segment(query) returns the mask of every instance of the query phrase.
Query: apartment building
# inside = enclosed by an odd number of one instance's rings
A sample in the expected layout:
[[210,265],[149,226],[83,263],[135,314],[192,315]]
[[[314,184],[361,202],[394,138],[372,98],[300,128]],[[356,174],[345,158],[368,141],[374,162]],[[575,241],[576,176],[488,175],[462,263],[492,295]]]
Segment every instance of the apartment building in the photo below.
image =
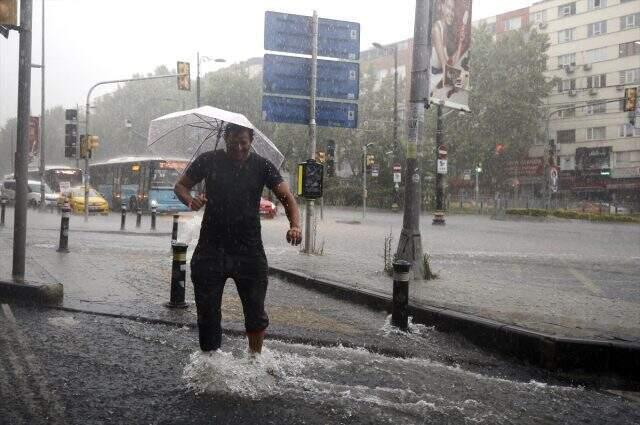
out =
[[574,194],[584,198],[640,202],[640,130],[629,124],[629,114],[623,111],[623,96],[626,88],[640,85],[640,0],[546,0],[535,3],[530,7],[477,22],[484,23],[497,34],[531,24],[536,29],[549,35],[550,43],[547,77],[558,79],[558,84],[547,101],[546,109],[547,113],[548,138],[553,141],[549,147],[544,141],[530,151],[530,157],[544,157],[546,149],[551,149],[560,168],[560,191]]

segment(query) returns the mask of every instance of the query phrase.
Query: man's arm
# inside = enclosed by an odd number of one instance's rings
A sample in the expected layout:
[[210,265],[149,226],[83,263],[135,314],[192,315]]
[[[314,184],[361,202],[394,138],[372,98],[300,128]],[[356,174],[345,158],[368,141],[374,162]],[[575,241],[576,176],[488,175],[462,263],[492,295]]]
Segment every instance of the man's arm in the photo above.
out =
[[193,182],[185,173],[174,186],[174,192],[180,201],[191,209],[197,211],[201,209],[206,203],[206,198],[203,196],[191,197],[191,190],[195,185],[197,183]]
[[299,245],[302,240],[300,217],[298,206],[286,182],[282,182],[272,190],[285,209],[285,211],[290,223],[290,229],[287,233],[287,241],[294,245]]

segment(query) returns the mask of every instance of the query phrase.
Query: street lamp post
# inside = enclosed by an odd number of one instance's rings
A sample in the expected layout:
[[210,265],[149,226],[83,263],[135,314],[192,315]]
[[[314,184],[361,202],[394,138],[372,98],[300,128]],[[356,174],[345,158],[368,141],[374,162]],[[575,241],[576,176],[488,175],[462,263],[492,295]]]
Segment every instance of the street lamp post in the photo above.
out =
[[[379,43],[374,42],[373,46],[382,50],[392,49],[394,57],[394,94],[393,117],[393,138],[394,164],[399,162],[398,153],[399,153],[398,132],[398,45],[394,44],[386,48]],[[392,211],[397,211],[399,207],[398,204],[398,193],[399,187],[397,183],[394,183],[394,197],[392,207]]]
[[217,63],[224,63],[227,61],[222,58],[216,58],[209,56],[202,56],[201,58],[199,51],[197,53],[197,68],[196,91],[196,106],[200,108],[200,95],[201,91],[200,76],[200,68],[202,62],[206,62],[213,61]]
[[362,171],[363,181],[363,190],[362,194],[363,198],[363,209],[362,218],[364,223],[366,213],[367,189],[367,172],[366,168],[367,164],[367,148],[373,146],[373,143],[368,143],[363,146],[363,167]]
[[475,201],[476,205],[478,204],[479,200],[479,175],[482,171],[482,167],[480,163],[476,166],[475,173]]

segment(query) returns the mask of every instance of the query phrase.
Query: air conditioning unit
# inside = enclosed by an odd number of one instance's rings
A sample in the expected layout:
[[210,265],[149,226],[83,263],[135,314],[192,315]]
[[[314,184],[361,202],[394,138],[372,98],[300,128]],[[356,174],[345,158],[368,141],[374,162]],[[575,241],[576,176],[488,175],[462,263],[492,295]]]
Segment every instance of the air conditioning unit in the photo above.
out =
[[573,97],[577,96],[577,91],[573,89],[571,90],[569,90],[568,93],[569,96]]
[[566,65],[565,64],[564,69],[567,74],[571,74],[575,72],[575,66],[573,65]]
[[538,25],[539,29],[546,29],[548,25],[546,22],[539,22]]
[[623,85],[617,85],[616,88],[617,91],[623,91],[625,90],[625,86]]
[[585,71],[589,71],[592,70],[592,65],[590,64],[585,64],[584,63],[583,68]]
[[598,89],[596,88],[591,88],[589,91],[589,95],[594,96],[598,94]]

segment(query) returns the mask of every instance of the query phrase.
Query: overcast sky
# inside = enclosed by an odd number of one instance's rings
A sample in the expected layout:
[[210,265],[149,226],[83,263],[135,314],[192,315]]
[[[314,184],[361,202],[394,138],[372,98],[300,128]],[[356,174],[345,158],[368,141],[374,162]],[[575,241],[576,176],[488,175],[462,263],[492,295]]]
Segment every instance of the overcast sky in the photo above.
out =
[[[159,65],[166,64],[171,70],[178,60],[191,62],[194,75],[197,50],[205,55],[225,58],[228,62],[237,62],[263,54],[263,31],[265,10],[311,15],[315,7],[321,17],[359,22],[361,26],[361,46],[364,50],[374,42],[387,43],[412,37],[415,0],[270,0],[266,1],[224,0],[44,0],[46,9],[46,107],[61,105],[69,107],[85,103],[86,92],[95,82],[112,79],[129,78],[133,73],[150,73]],[[17,114],[18,37],[13,30],[9,39],[0,38],[0,127],[9,118]],[[474,0],[473,20],[528,6],[532,0]],[[34,0],[33,63],[40,63],[41,51],[41,20],[42,0]],[[40,115],[40,70],[34,70],[32,74],[32,115]],[[202,72],[215,70],[221,64],[203,64]],[[111,89],[101,88],[93,92],[98,95]]]

